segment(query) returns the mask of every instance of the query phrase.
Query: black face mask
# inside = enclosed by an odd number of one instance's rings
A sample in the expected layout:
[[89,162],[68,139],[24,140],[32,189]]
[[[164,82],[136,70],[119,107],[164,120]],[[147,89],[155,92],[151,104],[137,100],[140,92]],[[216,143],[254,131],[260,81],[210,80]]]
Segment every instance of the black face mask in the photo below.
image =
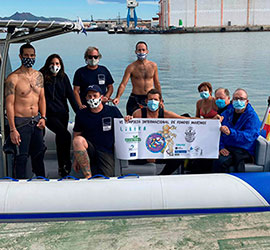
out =
[[22,63],[26,68],[30,68],[34,65],[35,61],[35,58],[27,58],[23,57],[22,59]]

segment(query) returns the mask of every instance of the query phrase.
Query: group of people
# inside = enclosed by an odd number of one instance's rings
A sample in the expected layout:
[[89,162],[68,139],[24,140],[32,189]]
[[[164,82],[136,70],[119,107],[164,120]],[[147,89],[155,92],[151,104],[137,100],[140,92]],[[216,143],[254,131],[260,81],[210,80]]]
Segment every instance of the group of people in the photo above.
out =
[[[181,116],[165,109],[162,97],[157,65],[146,58],[149,52],[146,42],[141,41],[136,44],[135,51],[137,59],[127,67],[114,99],[111,99],[114,81],[109,70],[104,66],[98,64],[102,56],[98,48],[94,47],[87,47],[84,56],[86,66],[79,68],[75,73],[73,81],[73,91],[68,77],[65,72],[63,61],[59,55],[53,54],[48,57],[43,67],[38,71],[32,68],[35,62],[36,55],[34,47],[28,43],[21,46],[19,55],[22,65],[9,75],[5,82],[5,102],[6,112],[9,128],[6,143],[14,146],[14,158],[13,177],[22,179],[26,177],[26,168],[28,156],[31,155],[32,171],[38,176],[45,176],[44,157],[46,149],[44,142],[44,128],[47,127],[56,134],[56,148],[58,160],[58,174],[63,177],[70,173],[72,165],[76,171],[81,170],[84,176],[88,178],[96,174],[101,174],[108,176],[114,176],[114,127],[113,118],[123,118],[121,113],[116,106],[107,105],[108,100],[117,106],[130,78],[132,85],[132,91],[127,102],[126,109],[127,115],[124,120],[128,121],[133,118],[173,118],[186,119],[199,118],[218,119],[222,120],[220,146],[220,158],[213,163],[213,172],[228,172],[230,165],[235,165],[235,171],[244,171],[244,162],[253,158],[255,141],[259,134],[260,122],[256,113],[249,103],[247,92],[243,89],[237,89],[234,93],[231,101],[228,89],[220,88],[215,91],[215,97],[212,96],[212,87],[210,83],[206,82],[201,83],[198,88],[201,97],[196,106],[196,117],[189,117],[185,114]],[[69,112],[67,99],[76,115],[73,131],[73,142],[74,162],[71,161],[70,150],[72,137],[68,130]],[[178,159],[165,160],[165,166],[160,174],[171,174],[183,161]]]
[[[255,111],[249,102],[247,90],[240,88],[235,90],[231,100],[229,90],[225,88],[219,88],[215,90],[214,96],[212,96],[212,85],[208,82],[203,82],[197,87],[201,98],[196,105],[196,116],[206,118],[221,118],[221,125],[220,129],[221,133],[219,149],[219,158],[213,161],[205,160],[200,162],[201,168],[208,166],[212,167],[204,170],[207,172],[228,172],[232,171],[237,172],[245,172],[245,162],[253,162],[254,160],[256,139],[257,139],[260,133],[260,127],[261,123]],[[204,171],[202,168],[200,171]]]

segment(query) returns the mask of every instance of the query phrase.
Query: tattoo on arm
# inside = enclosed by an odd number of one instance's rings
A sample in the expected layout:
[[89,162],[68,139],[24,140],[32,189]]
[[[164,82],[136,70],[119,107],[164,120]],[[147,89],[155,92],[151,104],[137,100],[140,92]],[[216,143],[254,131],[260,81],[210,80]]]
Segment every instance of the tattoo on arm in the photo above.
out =
[[44,87],[44,82],[42,73],[39,72],[39,74],[36,80],[36,86],[42,88]]
[[10,81],[6,81],[5,84],[5,97],[9,96],[10,95],[14,95],[15,91],[14,90],[14,84]]
[[90,175],[91,177],[90,162],[90,161],[87,151],[74,151],[74,156],[77,161],[77,162],[79,165],[85,177],[89,176]]

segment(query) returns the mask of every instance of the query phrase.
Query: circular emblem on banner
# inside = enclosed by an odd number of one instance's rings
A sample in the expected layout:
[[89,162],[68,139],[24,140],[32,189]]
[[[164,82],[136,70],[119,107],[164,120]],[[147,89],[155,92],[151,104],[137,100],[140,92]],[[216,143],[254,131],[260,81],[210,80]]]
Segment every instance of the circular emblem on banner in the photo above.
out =
[[162,134],[158,133],[153,133],[149,135],[146,140],[146,146],[149,151],[153,153],[158,153],[162,151],[165,147],[166,145],[166,141]]
[[194,141],[196,137],[195,138],[196,133],[195,129],[192,128],[194,127],[188,127],[185,132],[185,140],[190,143]]

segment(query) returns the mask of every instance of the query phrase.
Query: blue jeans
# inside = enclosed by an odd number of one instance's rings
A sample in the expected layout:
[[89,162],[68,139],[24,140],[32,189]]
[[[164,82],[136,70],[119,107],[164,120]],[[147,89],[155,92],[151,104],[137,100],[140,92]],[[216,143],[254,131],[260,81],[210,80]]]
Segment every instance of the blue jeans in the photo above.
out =
[[21,140],[20,144],[18,147],[18,151],[15,156],[14,173],[14,177],[20,179],[26,179],[26,167],[29,154],[31,156],[32,170],[37,176],[44,176],[45,178],[44,156],[46,149],[43,139],[43,131],[36,126],[39,120],[39,116],[35,116],[37,117],[29,118],[15,117],[15,124],[18,132],[19,132]]

